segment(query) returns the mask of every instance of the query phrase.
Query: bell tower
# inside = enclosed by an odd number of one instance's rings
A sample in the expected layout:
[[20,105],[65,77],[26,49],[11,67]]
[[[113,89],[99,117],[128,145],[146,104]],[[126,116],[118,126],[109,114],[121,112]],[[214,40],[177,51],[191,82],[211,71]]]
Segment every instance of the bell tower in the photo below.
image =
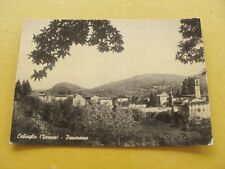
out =
[[195,78],[195,98],[201,98],[200,86],[200,82],[199,78]]

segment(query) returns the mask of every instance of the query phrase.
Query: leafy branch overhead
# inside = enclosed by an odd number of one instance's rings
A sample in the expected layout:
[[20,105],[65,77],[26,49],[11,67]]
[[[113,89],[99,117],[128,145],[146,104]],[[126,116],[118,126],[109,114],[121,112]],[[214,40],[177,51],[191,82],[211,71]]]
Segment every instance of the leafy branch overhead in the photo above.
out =
[[183,38],[178,45],[178,51],[176,57],[176,59],[180,61],[185,64],[189,63],[193,63],[196,62],[196,63],[205,61],[204,56],[203,45],[201,29],[200,19],[196,18],[191,18],[193,19],[181,19],[180,24],[181,22],[180,30],[178,31],[182,34],[182,38]]
[[116,52],[120,52],[124,50],[123,43],[124,45],[123,37],[117,29],[111,25],[110,21],[106,20],[52,20],[48,26],[43,28],[40,34],[33,35],[33,41],[36,45],[36,48],[29,55],[29,59],[32,59],[33,64],[44,66],[41,70],[35,70],[31,78],[34,78],[34,80],[39,80],[47,76],[47,70],[52,70],[55,66],[56,62],[61,58],[63,58],[70,54],[69,52],[71,47],[73,44],[78,45],[96,46],[98,51],[103,52],[109,52],[107,51]]

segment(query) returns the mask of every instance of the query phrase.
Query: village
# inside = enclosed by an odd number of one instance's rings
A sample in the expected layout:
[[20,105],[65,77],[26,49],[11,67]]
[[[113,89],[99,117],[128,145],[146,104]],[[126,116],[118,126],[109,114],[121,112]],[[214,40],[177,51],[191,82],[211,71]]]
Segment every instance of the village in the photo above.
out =
[[178,97],[173,96],[172,91],[168,92],[163,92],[156,95],[155,101],[154,105],[149,105],[150,99],[152,98],[142,98],[143,101],[138,103],[134,103],[131,101],[131,97],[127,96],[121,97],[104,97],[95,95],[91,96],[84,96],[81,94],[59,95],[54,95],[44,92],[39,92],[32,95],[37,97],[45,102],[64,100],[71,99],[73,106],[77,107],[78,106],[84,106],[89,103],[93,103],[103,105],[109,106],[110,108],[114,108],[120,105],[124,110],[129,108],[133,109],[137,109],[144,113],[158,113],[170,111],[177,112],[181,111],[181,107],[185,105],[188,109],[189,116],[189,120],[196,119],[205,119],[210,118],[210,114],[209,105],[208,101],[207,96],[202,96],[200,89],[200,82],[199,78],[194,78],[195,86],[195,91],[194,95],[183,95]]

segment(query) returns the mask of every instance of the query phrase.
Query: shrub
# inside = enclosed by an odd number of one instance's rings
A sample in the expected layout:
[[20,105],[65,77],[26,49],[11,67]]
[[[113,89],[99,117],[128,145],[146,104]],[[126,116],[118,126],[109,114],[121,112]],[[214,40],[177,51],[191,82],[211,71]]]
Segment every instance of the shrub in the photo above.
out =
[[100,143],[107,145],[119,145],[124,143],[126,139],[128,139],[135,131],[135,126],[136,122],[135,121],[130,110],[125,110],[120,108],[120,107],[113,111],[111,108],[105,105],[99,105],[95,104],[97,105],[87,105],[85,108],[85,115],[83,121],[87,132],[93,139],[97,139]]
[[132,110],[132,115],[135,121],[139,122],[143,120],[146,116],[146,113],[145,113],[138,109],[132,109],[131,112]]
[[171,112],[172,111],[165,111],[163,112],[158,113],[155,115],[155,119],[160,120],[158,121],[162,121],[166,123],[171,123],[173,120],[173,116]]

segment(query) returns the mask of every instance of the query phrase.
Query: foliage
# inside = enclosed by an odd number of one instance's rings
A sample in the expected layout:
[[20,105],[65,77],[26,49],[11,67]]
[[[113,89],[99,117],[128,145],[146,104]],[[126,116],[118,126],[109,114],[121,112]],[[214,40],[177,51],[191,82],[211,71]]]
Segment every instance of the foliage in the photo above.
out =
[[150,95],[150,106],[153,106],[151,107],[156,106],[156,95],[152,93]]
[[44,120],[52,124],[53,126],[58,127],[62,127],[66,128],[69,127],[70,122],[71,118],[71,114],[73,113],[72,104],[71,100],[68,99],[64,101],[52,101],[48,103],[44,102],[41,110],[40,111],[40,115],[42,118]]
[[37,116],[38,112],[40,111],[42,107],[42,103],[41,100],[40,100],[37,98],[30,96],[23,96],[25,97],[21,98],[21,102],[24,116],[29,117],[33,117]]
[[194,78],[187,78],[186,80],[185,78],[182,84],[182,89],[181,94],[184,95],[193,95],[195,92],[195,83]]
[[28,95],[31,91],[32,90],[30,84],[28,80],[24,81],[26,80],[23,80],[22,85],[23,96],[24,96]]
[[172,90],[169,94],[167,106],[172,107],[173,107],[173,95]]
[[14,100],[19,100],[23,97],[29,94],[32,90],[30,84],[28,80],[24,81],[26,80],[23,80],[22,85],[19,79],[16,83],[15,87],[15,91]]
[[22,94],[22,89],[21,82],[18,80],[16,83],[15,87],[15,91],[14,100],[19,100],[22,96],[23,92]]
[[201,30],[200,19],[196,18],[191,18],[193,19],[181,19],[180,23],[181,23],[180,29],[179,31],[182,35],[183,39],[179,42],[178,47],[179,49],[176,55],[176,59],[185,64],[190,63],[199,62],[203,62],[205,61],[204,56],[203,46],[202,35]]
[[29,59],[32,59],[33,64],[39,65],[43,65],[43,69],[39,70],[35,70],[31,77],[39,80],[47,76],[47,70],[52,70],[55,66],[56,62],[61,58],[63,58],[68,55],[70,55],[69,51],[72,45],[76,45],[81,44],[79,45],[97,46],[98,51],[102,52],[106,52],[110,51],[115,52],[120,52],[124,50],[123,46],[124,42],[120,33],[116,28],[111,25],[110,21],[106,20],[52,20],[49,25],[41,30],[41,33],[33,36],[33,41],[36,45],[36,49],[32,51],[29,55]]
[[42,101],[37,98],[31,96],[27,96],[21,100],[23,110],[22,111],[24,117],[28,118],[37,119],[30,122],[33,124],[37,123],[38,119],[41,118],[43,123],[47,123],[54,127],[53,133],[59,133],[59,128],[64,129],[64,134],[70,132],[77,135],[88,135],[92,140],[96,141],[101,144],[121,144],[135,132],[135,128],[136,122],[134,119],[133,111],[129,110],[125,110],[118,107],[113,110],[109,106],[105,105],[93,104],[88,104],[84,106],[80,107],[79,106],[75,107],[72,104],[72,100],[68,99],[64,101],[52,101],[47,103]]
[[120,106],[124,107],[128,107],[130,103],[128,102],[130,101],[125,101],[118,103]]
[[140,122],[146,117],[146,114],[140,110],[138,109],[132,109],[132,115],[135,121]]
[[[121,146],[125,145],[130,146],[136,145],[137,146],[142,145],[144,146],[149,145],[153,146],[160,145],[176,145],[199,144],[199,143],[208,144],[211,139],[211,135],[210,120],[202,120],[201,123],[189,123],[188,119],[189,115],[186,113],[188,109],[187,105],[181,108],[180,112],[175,113],[171,111],[156,113],[149,113],[147,116],[138,110],[117,108],[113,110],[109,107],[105,105],[93,104],[87,104],[81,107],[74,107],[70,99],[63,101],[44,102],[37,98],[28,95],[15,102],[14,109],[14,122],[12,125],[12,133],[11,138],[22,143],[31,143],[32,141],[17,140],[16,135],[20,133],[36,134],[37,135],[45,133],[47,134],[63,136],[67,134],[82,136],[88,136],[89,140],[80,144],[100,145]],[[45,140],[44,144],[59,143],[52,140],[47,141]],[[70,142],[62,140],[61,144],[69,144]],[[36,143],[40,144],[40,140]],[[190,126],[186,128],[188,124]]]
[[131,96],[130,103],[133,104],[138,104],[140,100],[141,99],[137,96]]
[[114,111],[109,107],[105,105],[99,105],[95,104],[97,105],[90,105],[86,106],[86,108],[84,122],[88,130],[87,132],[93,137],[98,139],[97,140],[101,143],[106,145],[109,144],[113,144],[118,145],[122,144],[123,141],[131,136],[135,131],[135,127],[136,123],[134,119],[130,110],[125,111],[127,110],[122,109],[119,107],[115,110]]
[[192,119],[189,123],[189,129],[195,131],[196,131],[200,133],[202,138],[201,140],[201,144],[207,144],[211,143],[212,139],[212,137],[211,124],[210,119]]
[[153,117],[159,121],[162,121],[166,123],[171,123],[173,119],[174,114],[170,111],[165,111],[158,113]]
[[176,126],[180,126],[184,129],[186,129],[189,122],[189,118],[190,114],[189,113],[189,109],[187,104],[185,104],[181,106],[179,111],[177,112],[173,112],[173,122]]
[[178,88],[177,91],[176,91],[174,96],[176,97],[180,97],[181,96],[181,92]]

